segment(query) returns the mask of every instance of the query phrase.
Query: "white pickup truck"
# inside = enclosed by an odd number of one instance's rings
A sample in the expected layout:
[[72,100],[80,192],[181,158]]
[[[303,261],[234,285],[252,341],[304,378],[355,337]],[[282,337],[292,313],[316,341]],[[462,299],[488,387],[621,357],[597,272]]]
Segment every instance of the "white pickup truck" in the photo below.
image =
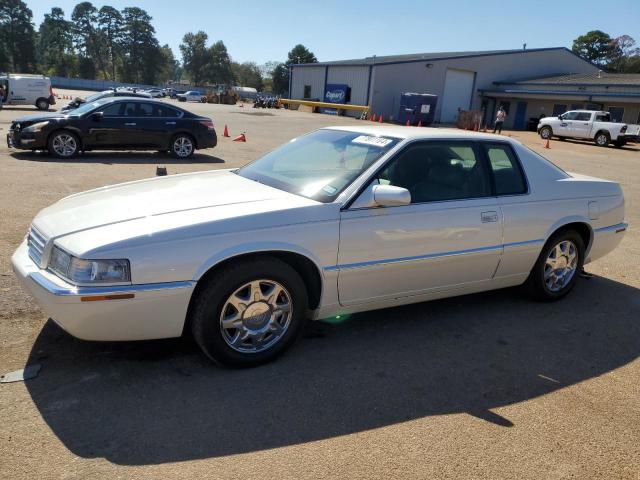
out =
[[557,117],[547,117],[540,119],[537,130],[543,139],[549,139],[553,137],[557,137],[562,140],[566,138],[589,139],[594,141],[596,145],[604,147],[612,143],[617,147],[621,147],[629,141],[637,141],[637,131],[635,135],[628,131],[628,124],[611,122],[610,113],[605,111],[577,110],[571,110]]

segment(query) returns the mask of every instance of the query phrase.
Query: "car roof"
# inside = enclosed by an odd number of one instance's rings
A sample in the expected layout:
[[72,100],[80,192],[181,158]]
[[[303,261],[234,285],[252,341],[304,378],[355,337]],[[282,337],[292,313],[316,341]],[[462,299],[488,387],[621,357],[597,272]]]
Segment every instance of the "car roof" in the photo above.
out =
[[453,139],[476,140],[499,141],[507,141],[513,143],[519,143],[512,138],[494,134],[462,130],[453,128],[413,127],[394,125],[380,125],[354,126],[351,125],[347,126],[336,126],[326,127],[323,129],[346,131],[374,136],[387,136],[402,139],[418,140],[423,139]]

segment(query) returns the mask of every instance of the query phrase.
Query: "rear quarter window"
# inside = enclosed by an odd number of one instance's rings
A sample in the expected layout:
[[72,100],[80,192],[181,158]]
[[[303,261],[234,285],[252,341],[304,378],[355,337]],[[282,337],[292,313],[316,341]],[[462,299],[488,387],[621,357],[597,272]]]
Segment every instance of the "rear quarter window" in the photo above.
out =
[[512,149],[508,145],[500,144],[483,144],[487,156],[494,180],[496,195],[515,195],[527,193],[527,186],[522,169]]

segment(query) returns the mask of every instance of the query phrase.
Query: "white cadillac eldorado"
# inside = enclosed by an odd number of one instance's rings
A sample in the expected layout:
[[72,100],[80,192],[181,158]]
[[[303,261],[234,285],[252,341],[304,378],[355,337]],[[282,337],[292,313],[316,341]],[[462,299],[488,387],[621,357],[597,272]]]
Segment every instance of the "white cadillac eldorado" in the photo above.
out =
[[502,136],[441,129],[375,126],[325,128],[295,139],[243,168],[176,175],[115,185],[69,196],[41,211],[33,221],[28,236],[13,255],[12,264],[18,278],[53,320],[75,337],[91,340],[134,340],[176,337],[189,330],[208,357],[226,365],[249,366],[270,361],[292,344],[307,318],[314,319],[524,284],[537,299],[550,301],[563,297],[573,288],[583,264],[603,256],[617,247],[626,229],[623,192],[616,182],[567,173],[516,141]]

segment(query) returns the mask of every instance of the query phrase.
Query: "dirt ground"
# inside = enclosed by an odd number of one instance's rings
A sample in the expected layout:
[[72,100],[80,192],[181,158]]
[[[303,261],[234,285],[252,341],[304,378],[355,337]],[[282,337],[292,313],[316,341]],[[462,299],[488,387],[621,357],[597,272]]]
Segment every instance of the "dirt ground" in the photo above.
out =
[[8,107],[0,112],[0,348],[0,374],[39,362],[43,367],[38,377],[24,383],[0,384],[0,479],[194,478],[343,478],[640,479],[640,254],[640,147],[599,148],[589,143],[552,141],[549,151],[534,133],[507,132],[569,171],[616,180],[624,186],[629,230],[617,251],[587,267],[595,278],[582,279],[569,297],[555,304],[535,304],[515,290],[498,291],[350,316],[339,323],[315,322],[301,341],[283,358],[268,366],[245,371],[224,370],[209,364],[191,343],[182,339],[124,344],[77,341],[52,324],[14,280],[9,259],[38,210],[64,196],[98,186],[153,176],[157,165],[166,165],[170,173],[239,166],[293,137],[325,125],[362,123],[356,120],[325,115],[190,103],[186,108],[213,117],[219,136],[226,123],[232,136],[245,132],[247,144],[221,138],[216,149],[200,151],[186,163],[155,153],[88,153],[72,161],[57,161],[43,155],[8,150],[4,138],[11,120],[34,109]]

